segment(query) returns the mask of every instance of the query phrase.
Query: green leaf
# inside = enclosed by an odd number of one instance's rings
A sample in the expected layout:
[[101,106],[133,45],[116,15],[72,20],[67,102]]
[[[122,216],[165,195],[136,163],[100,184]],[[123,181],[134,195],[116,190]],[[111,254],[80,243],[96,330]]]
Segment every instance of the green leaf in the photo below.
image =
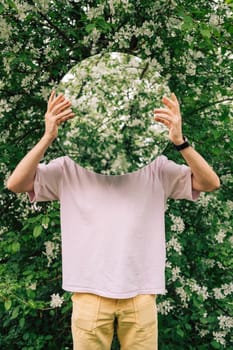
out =
[[19,321],[19,324],[20,328],[23,328],[25,324],[25,318],[21,318]]
[[11,249],[12,253],[17,253],[20,249],[20,243],[18,242],[13,242],[11,246]]
[[11,300],[6,300],[4,304],[5,310],[7,311],[11,308],[12,304]]
[[194,28],[194,24],[193,20],[191,16],[184,16],[182,27],[183,32],[184,31],[187,31],[192,29]]
[[198,309],[202,303],[198,300],[198,298],[194,296],[193,299],[193,303]]
[[38,225],[34,227],[33,233],[33,237],[36,238],[40,236],[42,232],[42,226],[40,225]]
[[88,33],[92,32],[92,30],[97,26],[93,23],[88,24],[85,28],[85,29]]
[[212,341],[211,344],[212,345],[214,349],[221,349],[221,344],[215,341]]
[[200,31],[203,37],[206,38],[210,38],[211,37],[211,33],[210,30],[206,29],[201,29]]
[[13,8],[17,10],[17,6],[15,5],[14,1],[10,0],[7,0],[8,5]]
[[50,219],[48,216],[46,216],[42,218],[42,226],[46,226],[47,227],[49,225]]
[[208,322],[207,318],[202,317],[201,316],[200,321],[202,324],[207,324]]
[[183,338],[185,334],[183,330],[181,328],[177,328],[176,331],[176,332],[179,336]]
[[17,318],[17,317],[19,313],[19,306],[18,306],[16,307],[15,307],[13,311],[10,319],[12,320]]
[[1,3],[0,5],[0,14],[3,13],[4,9],[4,7]]
[[184,326],[187,330],[191,330],[192,328],[190,324],[186,323],[185,322]]

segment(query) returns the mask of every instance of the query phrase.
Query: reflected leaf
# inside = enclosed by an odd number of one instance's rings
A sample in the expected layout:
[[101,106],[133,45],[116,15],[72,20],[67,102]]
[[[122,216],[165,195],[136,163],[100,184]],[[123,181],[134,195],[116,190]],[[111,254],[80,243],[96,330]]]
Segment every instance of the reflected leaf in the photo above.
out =
[[164,150],[168,141],[168,131],[166,127],[154,121],[153,109],[161,106],[161,96],[170,94],[167,84],[157,71],[155,59],[144,61],[138,57],[127,54],[114,52],[95,55],[88,58],[73,67],[64,77],[57,88],[57,92],[62,92],[72,103],[72,108],[75,114],[74,118],[61,125],[57,141],[64,154],[69,156],[81,166],[98,173],[110,175],[119,175],[138,170],[149,163]]

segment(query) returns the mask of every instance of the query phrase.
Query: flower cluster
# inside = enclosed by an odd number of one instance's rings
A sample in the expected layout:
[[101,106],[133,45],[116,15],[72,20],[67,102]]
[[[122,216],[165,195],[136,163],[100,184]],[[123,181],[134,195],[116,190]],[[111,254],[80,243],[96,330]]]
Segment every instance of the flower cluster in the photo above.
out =
[[157,309],[158,313],[159,313],[163,315],[168,315],[169,312],[174,309],[174,305],[172,305],[170,300],[166,300],[157,304]]
[[184,231],[185,227],[184,222],[182,218],[174,215],[172,214],[170,214],[170,216],[172,220],[173,224],[171,226],[171,231],[173,231],[177,233],[182,233]]
[[48,261],[48,267],[49,267],[53,260],[56,259],[60,250],[60,244],[53,241],[47,241],[44,243],[46,250],[42,253],[47,257]]
[[213,292],[215,299],[223,299],[229,295],[231,295],[233,292],[233,282],[232,282],[228,284],[223,284],[221,287],[217,288],[213,288]]

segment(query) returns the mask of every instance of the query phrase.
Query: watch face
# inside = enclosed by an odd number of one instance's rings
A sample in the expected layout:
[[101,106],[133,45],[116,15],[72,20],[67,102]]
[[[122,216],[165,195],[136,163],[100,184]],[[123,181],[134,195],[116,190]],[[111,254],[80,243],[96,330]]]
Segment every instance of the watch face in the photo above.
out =
[[121,175],[135,171],[145,166],[162,153],[168,142],[168,131],[166,127],[154,120],[154,109],[162,106],[161,100],[163,95],[171,94],[166,82],[159,74],[160,67],[156,60],[143,60],[138,57],[124,53],[112,52],[92,56],[74,66],[62,79],[56,91],[61,92],[71,101],[75,117],[62,124],[59,129],[58,144],[64,155],[68,156],[81,166],[100,174],[113,175]]

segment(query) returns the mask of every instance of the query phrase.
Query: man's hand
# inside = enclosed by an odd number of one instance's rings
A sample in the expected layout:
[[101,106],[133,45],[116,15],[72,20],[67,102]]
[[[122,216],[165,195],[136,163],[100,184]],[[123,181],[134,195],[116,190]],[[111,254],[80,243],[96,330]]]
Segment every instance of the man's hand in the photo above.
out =
[[182,134],[182,120],[181,116],[179,103],[177,98],[174,93],[172,93],[170,98],[164,96],[162,99],[163,104],[167,107],[163,108],[155,109],[154,112],[155,116],[154,119],[159,122],[163,123],[164,125],[168,127],[169,131],[169,138],[174,144],[178,145],[183,143],[184,142]]
[[55,90],[54,92],[53,90],[49,98],[48,103],[47,111],[45,115],[45,136],[52,140],[53,140],[57,137],[58,133],[58,126],[62,123],[69,119],[73,118],[75,115],[70,108],[71,104],[69,100],[65,98],[63,94],[61,92],[56,98],[55,94]]

